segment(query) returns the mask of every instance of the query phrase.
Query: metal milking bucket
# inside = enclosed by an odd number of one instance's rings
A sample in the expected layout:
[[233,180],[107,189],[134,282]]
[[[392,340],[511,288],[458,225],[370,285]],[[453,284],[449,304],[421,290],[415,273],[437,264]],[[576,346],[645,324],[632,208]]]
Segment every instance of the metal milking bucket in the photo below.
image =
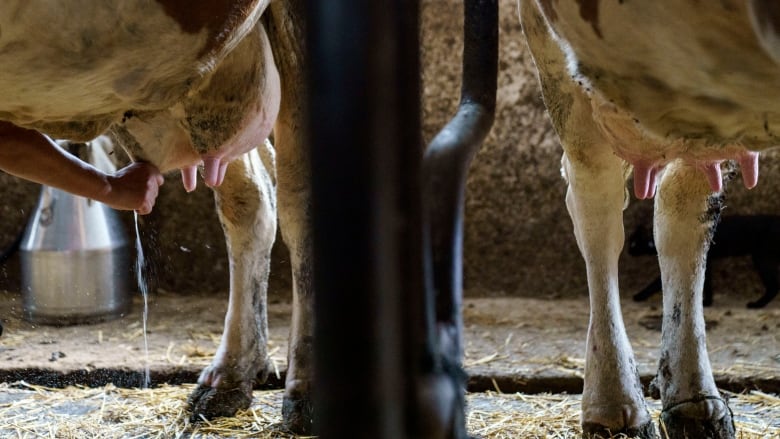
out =
[[[36,323],[62,325],[86,323],[119,317],[129,310],[131,303],[131,273],[130,244],[117,212],[102,203],[43,185],[38,203],[28,223],[20,245],[21,278],[24,313],[25,319]],[[88,161],[104,171],[113,172],[111,164],[99,140],[88,144],[69,144],[68,149],[77,156],[89,156]]]

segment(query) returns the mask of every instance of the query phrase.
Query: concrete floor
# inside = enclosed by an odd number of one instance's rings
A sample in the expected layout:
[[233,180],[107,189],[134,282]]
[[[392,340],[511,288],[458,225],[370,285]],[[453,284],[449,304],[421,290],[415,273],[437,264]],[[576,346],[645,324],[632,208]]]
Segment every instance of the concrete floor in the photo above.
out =
[[[16,293],[0,293],[0,311],[5,329],[0,341],[0,381],[10,382],[20,380],[55,387],[71,384],[101,385],[111,382],[119,386],[138,386],[148,364],[154,383],[194,383],[201,369],[209,363],[219,343],[226,304],[226,294],[180,296],[162,291],[151,297],[148,316],[148,354],[144,348],[142,325],[143,302],[137,297],[130,313],[122,318],[102,323],[67,327],[37,326],[21,319],[21,300]],[[577,393],[581,391],[588,312],[587,297],[569,299],[483,298],[465,300],[466,351],[465,366],[470,376],[469,389],[473,391],[496,390],[507,392],[560,392]],[[780,394],[780,300],[761,310],[749,310],[744,307],[744,298],[732,298],[727,294],[719,294],[714,306],[706,309],[710,355],[719,387],[729,390],[757,389]],[[628,333],[634,347],[640,374],[646,384],[655,373],[660,333],[658,329],[660,297],[645,303],[624,300],[623,308]],[[263,388],[280,388],[286,367],[286,345],[291,307],[287,302],[269,304],[270,353],[279,371]]]

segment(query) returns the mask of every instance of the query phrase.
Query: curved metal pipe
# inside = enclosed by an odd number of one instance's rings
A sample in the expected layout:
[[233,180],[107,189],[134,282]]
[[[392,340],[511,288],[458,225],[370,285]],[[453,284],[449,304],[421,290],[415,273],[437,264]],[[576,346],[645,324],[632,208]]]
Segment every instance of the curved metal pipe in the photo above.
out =
[[456,114],[431,142],[424,153],[422,168],[423,200],[423,240],[426,292],[423,298],[425,352],[422,359],[423,375],[429,377],[421,387],[436,389],[420,395],[420,413],[428,413],[427,418],[432,421],[425,431],[427,437],[465,438],[465,375],[462,368],[462,254],[464,197],[467,173],[471,161],[489,132],[494,120],[496,98],[498,54],[498,0],[466,0],[464,4],[464,33],[463,74],[460,105]]
[[464,197],[467,172],[472,159],[482,144],[493,124],[496,101],[498,55],[498,0],[466,0],[464,6],[464,32],[463,75],[460,104],[457,113],[438,135],[432,141],[425,152],[423,162],[423,202],[426,218],[427,262],[433,273],[432,287],[436,294],[435,321],[445,323],[452,323],[458,334],[451,334],[455,339],[441,342],[452,346],[441,346],[447,354],[459,359],[462,355],[462,349],[460,345],[462,288],[462,254]]

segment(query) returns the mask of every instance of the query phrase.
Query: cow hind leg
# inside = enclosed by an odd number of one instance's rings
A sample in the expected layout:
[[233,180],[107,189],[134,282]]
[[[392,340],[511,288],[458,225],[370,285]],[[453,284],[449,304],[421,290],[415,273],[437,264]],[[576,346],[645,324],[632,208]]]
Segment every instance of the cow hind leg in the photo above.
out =
[[278,137],[281,142],[279,152],[279,217],[282,237],[289,250],[293,281],[292,316],[290,334],[288,345],[288,362],[282,411],[284,424],[287,429],[299,434],[309,435],[313,433],[313,404],[311,393],[313,374],[313,292],[311,266],[312,251],[311,230],[309,215],[310,191],[308,181],[308,163],[302,144],[298,143],[299,137],[289,131],[289,127],[280,122],[277,126]]
[[621,434],[632,437],[655,438],[654,428],[646,406],[631,347],[625,329],[620,308],[618,285],[618,260],[624,241],[622,214],[625,197],[623,164],[607,146],[590,145],[587,155],[577,147],[565,145],[564,170],[569,183],[566,199],[566,204],[573,222],[576,240],[585,261],[590,295],[590,320],[586,346],[586,359],[582,407],[582,424],[584,437],[610,437]]
[[655,207],[656,242],[663,279],[663,305],[662,344],[656,384],[660,391],[663,404],[660,426],[669,439],[697,438],[706,439],[730,439],[736,436],[730,410],[725,400],[721,398],[714,381],[707,352],[702,297],[707,249],[714,224],[720,211],[720,194],[711,194],[707,181],[695,168],[677,161],[670,164],[663,176]]
[[582,405],[583,437],[609,437],[623,433],[630,437],[655,438],[655,429],[646,406],[631,347],[625,329],[620,309],[618,285],[618,259],[625,240],[622,213],[626,198],[624,163],[616,155],[593,121],[590,99],[567,72],[567,58],[553,38],[536,1],[520,1],[523,28],[537,68],[548,113],[564,148],[563,169],[568,182],[566,205],[573,223],[576,241],[586,264],[587,278],[590,295],[590,319],[586,348],[586,359]]
[[288,350],[288,362],[282,411],[284,427],[298,434],[311,435],[314,428],[314,415],[311,391],[312,387],[314,354],[313,349],[313,325],[312,246],[310,215],[310,165],[308,152],[304,103],[308,101],[305,88],[306,57],[303,45],[304,37],[302,25],[305,21],[302,0],[289,0],[282,2],[271,2],[267,25],[281,79],[282,98],[274,133],[277,156],[279,223],[282,237],[289,251],[293,282],[292,317]]
[[276,203],[273,152],[271,145],[267,143],[230,164],[223,184],[215,189],[216,205],[225,234],[230,263],[230,296],[223,335],[213,361],[201,374],[197,386],[188,401],[193,421],[221,416],[233,416],[237,410],[248,408],[252,399],[252,389],[257,376],[263,382],[271,369],[267,351],[267,319],[266,298],[270,261],[270,255],[276,232]]
[[[311,256],[312,252],[310,230],[307,211],[309,196],[308,188],[286,184],[284,190],[280,189],[279,195],[282,236],[290,252],[293,282],[293,310],[288,348],[288,364],[282,410],[284,426],[295,433],[307,435],[313,433],[313,402],[311,398],[313,355],[313,295],[311,280]],[[286,174],[286,178],[295,179],[296,172]],[[284,181],[280,172],[280,182]]]

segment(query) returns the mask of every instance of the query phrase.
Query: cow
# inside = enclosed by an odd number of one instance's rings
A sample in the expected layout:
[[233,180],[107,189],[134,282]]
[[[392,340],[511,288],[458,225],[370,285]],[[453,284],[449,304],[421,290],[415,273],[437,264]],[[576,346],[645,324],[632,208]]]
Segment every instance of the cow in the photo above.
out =
[[[304,60],[301,0],[237,0],[228,2],[163,0],[124,2],[81,0],[62,2],[12,0],[0,12],[0,150],[13,152],[6,161],[0,158],[4,170],[18,175],[54,183],[120,208],[148,212],[154,204],[162,174],[180,170],[185,190],[194,190],[199,165],[206,185],[213,187],[219,215],[225,233],[230,260],[230,299],[221,343],[211,364],[203,371],[189,400],[193,420],[231,414],[250,405],[255,378],[264,379],[272,369],[267,350],[266,292],[271,248],[275,238],[278,218],[284,240],[290,250],[293,276],[293,312],[283,411],[287,427],[302,434],[311,430],[312,412],[310,396],[312,355],[311,291],[308,163],[303,144]],[[107,176],[62,154],[52,146],[51,138],[87,141],[107,132],[136,162],[114,174]],[[59,164],[84,180],[61,177],[69,173],[41,172],[25,156],[44,157],[47,166]],[[274,148],[264,141],[273,131]]]
[[735,430],[731,410],[716,386],[707,353],[702,296],[707,249],[721,209],[721,161],[734,160],[739,163],[744,184],[751,189],[758,181],[758,152],[776,144],[780,119],[780,39],[780,8],[771,0],[735,0],[704,2],[695,0],[619,1],[579,0],[520,0],[520,18],[538,73],[545,105],[563,148],[562,168],[568,185],[566,204],[573,223],[575,239],[585,261],[590,298],[590,323],[587,337],[581,422],[584,436],[623,434],[645,438],[655,437],[655,429],[645,403],[636,365],[621,315],[618,286],[618,258],[624,242],[622,211],[628,198],[624,182],[633,170],[633,191],[638,199],[655,197],[654,233],[663,280],[663,324],[658,373],[653,383],[663,403],[659,429],[669,438],[735,438]]

